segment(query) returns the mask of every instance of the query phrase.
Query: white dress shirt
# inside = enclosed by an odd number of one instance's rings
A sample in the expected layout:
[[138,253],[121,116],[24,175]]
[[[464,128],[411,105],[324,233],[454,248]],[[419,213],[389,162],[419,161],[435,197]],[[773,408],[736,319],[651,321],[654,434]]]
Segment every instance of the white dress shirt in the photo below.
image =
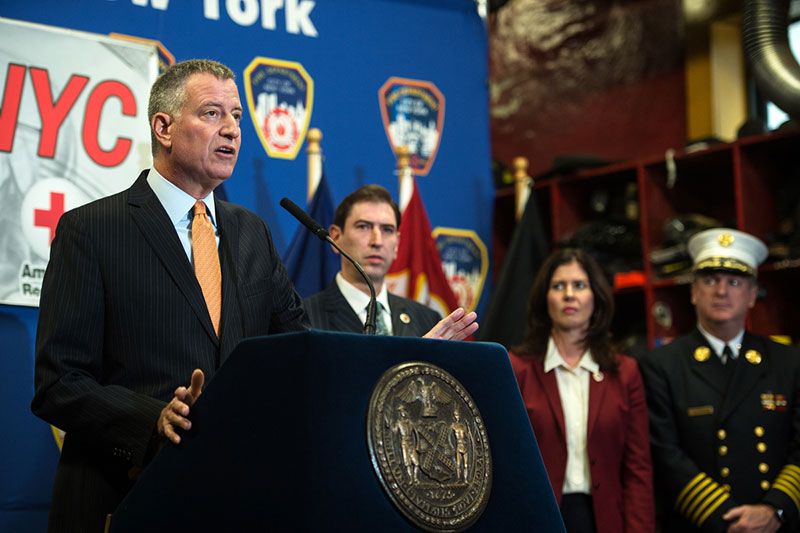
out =
[[567,449],[567,462],[563,490],[563,494],[578,493],[591,494],[591,485],[587,444],[589,396],[590,376],[600,376],[600,369],[588,350],[582,356],[579,363],[575,368],[571,368],[564,360],[551,336],[548,342],[547,352],[544,361],[544,373],[555,371],[559,394],[564,417]]
[[[155,168],[151,168],[147,178],[147,182],[164,208],[175,229],[189,261],[193,264],[191,246],[191,227],[194,207],[196,199],[163,177]],[[216,218],[213,191],[201,201],[206,203],[207,212],[215,233],[217,245],[219,247],[219,235]]]
[[744,328],[730,341],[726,343],[726,342],[714,336],[708,332],[698,323],[697,326],[699,330],[707,340],[711,348],[725,365],[726,362],[722,355],[725,345],[727,344],[731,350],[732,353],[731,358],[735,360],[738,358],[744,334]]
[[[370,299],[368,295],[363,292],[345,279],[340,271],[336,275],[335,280],[336,284],[346,300],[358,317],[363,325],[366,320],[367,308]],[[386,286],[385,282],[376,296],[376,300],[383,305],[383,309],[379,311],[383,317],[389,333],[393,334],[392,322],[388,299],[388,292]]]

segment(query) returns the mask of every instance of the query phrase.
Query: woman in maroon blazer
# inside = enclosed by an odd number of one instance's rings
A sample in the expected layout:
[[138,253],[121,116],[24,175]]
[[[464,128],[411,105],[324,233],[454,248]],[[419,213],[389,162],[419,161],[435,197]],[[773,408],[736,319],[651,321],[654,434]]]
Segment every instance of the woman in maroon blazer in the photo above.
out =
[[654,503],[647,412],[643,385],[635,360],[611,351],[609,328],[613,314],[613,294],[599,266],[587,253],[575,249],[561,249],[552,253],[543,264],[532,286],[529,303],[528,328],[525,341],[510,354],[512,365],[568,532],[654,532]]

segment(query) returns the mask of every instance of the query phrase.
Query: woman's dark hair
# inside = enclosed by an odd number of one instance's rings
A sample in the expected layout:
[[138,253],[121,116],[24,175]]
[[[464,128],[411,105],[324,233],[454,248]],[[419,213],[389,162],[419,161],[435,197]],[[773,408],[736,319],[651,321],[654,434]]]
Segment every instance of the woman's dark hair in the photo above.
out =
[[553,325],[548,309],[547,297],[552,277],[558,267],[576,261],[587,274],[594,301],[593,309],[584,343],[602,370],[615,372],[618,363],[611,347],[611,338],[609,330],[614,312],[614,303],[612,290],[600,266],[587,252],[576,248],[562,248],[554,251],[548,256],[538,271],[531,288],[528,307],[528,318],[525,338],[521,344],[511,349],[516,353],[544,357]]

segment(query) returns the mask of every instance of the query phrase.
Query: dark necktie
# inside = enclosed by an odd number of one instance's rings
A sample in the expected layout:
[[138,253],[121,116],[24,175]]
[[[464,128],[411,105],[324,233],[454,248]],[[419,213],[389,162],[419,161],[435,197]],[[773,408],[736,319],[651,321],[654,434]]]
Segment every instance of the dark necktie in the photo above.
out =
[[732,350],[728,344],[725,344],[725,345],[722,352],[721,361],[724,365],[728,363],[733,357],[733,353]]
[[391,336],[391,332],[390,332],[385,320],[383,312],[385,308],[381,302],[377,302],[376,323],[376,335]]

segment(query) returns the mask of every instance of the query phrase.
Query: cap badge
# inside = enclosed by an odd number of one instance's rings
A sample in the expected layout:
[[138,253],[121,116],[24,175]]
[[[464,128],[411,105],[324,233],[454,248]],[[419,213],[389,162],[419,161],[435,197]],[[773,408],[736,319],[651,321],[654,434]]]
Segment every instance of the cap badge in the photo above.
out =
[[721,233],[718,238],[718,241],[721,246],[726,248],[731,246],[733,244],[735,239],[733,235],[729,233]]
[[694,359],[699,362],[703,362],[707,361],[710,357],[711,351],[709,347],[705,346],[699,346],[694,352]]

